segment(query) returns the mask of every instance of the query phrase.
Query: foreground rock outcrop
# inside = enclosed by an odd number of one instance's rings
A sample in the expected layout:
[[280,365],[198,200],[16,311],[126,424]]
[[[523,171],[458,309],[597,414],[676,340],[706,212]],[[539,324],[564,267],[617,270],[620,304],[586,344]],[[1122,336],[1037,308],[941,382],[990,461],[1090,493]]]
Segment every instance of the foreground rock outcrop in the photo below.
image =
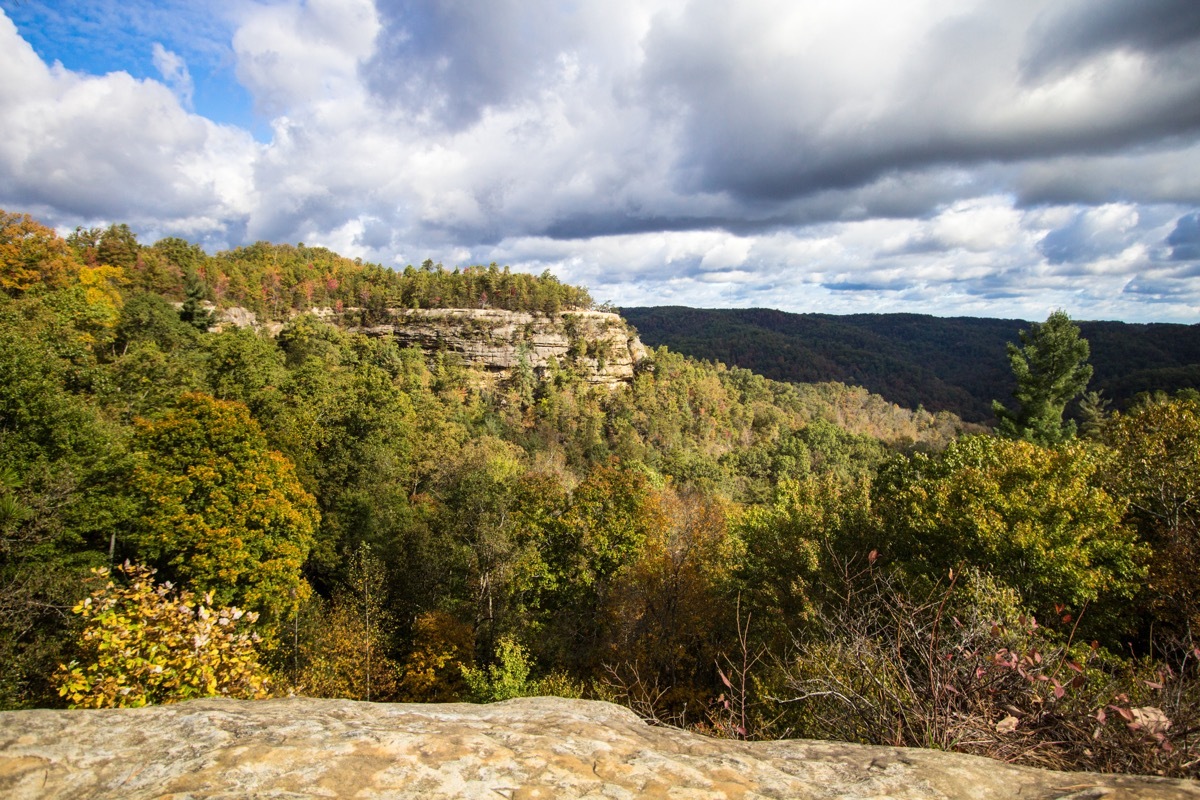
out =
[[747,743],[712,739],[672,729],[648,726],[625,708],[598,702],[535,697],[490,705],[394,705],[297,698],[255,702],[208,700],[144,709],[100,711],[29,711],[0,713],[0,796],[7,798],[240,798],[244,797],[481,798],[1094,798],[1200,798],[1200,786],[1188,782],[1136,777],[1052,772],[1016,767],[980,758],[935,752],[805,741]]

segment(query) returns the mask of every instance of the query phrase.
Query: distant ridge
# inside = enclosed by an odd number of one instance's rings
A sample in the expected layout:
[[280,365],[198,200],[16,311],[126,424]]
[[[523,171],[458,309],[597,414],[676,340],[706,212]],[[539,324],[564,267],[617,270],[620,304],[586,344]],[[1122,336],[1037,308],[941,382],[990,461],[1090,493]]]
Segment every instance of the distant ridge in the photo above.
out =
[[[680,353],[750,369],[772,379],[794,382],[838,381],[861,386],[902,406],[952,411],[970,422],[990,421],[992,399],[1009,401],[1013,385],[1004,346],[1030,324],[1021,320],[960,317],[946,318],[914,314],[797,314],[768,309],[701,309],[673,306],[621,308],[619,313],[638,330],[644,343],[652,348],[664,345]],[[1141,391],[1200,388],[1200,325],[1076,321],[1090,343],[1095,374],[1088,389],[1099,390],[1119,408]]]

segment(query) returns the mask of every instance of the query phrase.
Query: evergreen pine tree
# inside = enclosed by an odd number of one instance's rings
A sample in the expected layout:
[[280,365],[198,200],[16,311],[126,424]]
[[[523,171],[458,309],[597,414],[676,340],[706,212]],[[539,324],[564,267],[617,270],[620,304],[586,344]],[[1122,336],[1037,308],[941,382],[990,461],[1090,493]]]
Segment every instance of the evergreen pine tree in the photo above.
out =
[[1018,404],[1016,410],[1010,410],[998,401],[993,401],[993,410],[999,422],[997,432],[1006,438],[1022,439],[1042,445],[1055,444],[1075,436],[1076,426],[1074,420],[1062,421],[1066,406],[1083,391],[1092,375],[1092,367],[1086,362],[1091,352],[1087,340],[1080,338],[1080,330],[1063,310],[1051,314],[1045,323],[1033,323],[1028,332],[1022,330],[1019,335],[1021,344],[1008,343],[1008,357],[1017,385],[1013,395]]

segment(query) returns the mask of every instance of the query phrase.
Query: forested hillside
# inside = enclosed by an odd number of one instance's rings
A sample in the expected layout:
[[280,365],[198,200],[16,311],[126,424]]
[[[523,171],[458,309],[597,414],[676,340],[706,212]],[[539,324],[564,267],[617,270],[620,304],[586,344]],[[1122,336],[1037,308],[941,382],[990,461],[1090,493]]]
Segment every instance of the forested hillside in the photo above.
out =
[[[912,412],[845,383],[792,384],[659,349],[616,389],[588,385],[570,353],[538,376],[517,368],[505,382],[486,381],[454,357],[332,327],[304,309],[340,303],[380,314],[390,306],[486,303],[543,312],[588,305],[585,290],[495,267],[383,269],[310,248],[263,244],[211,256],[179,239],[144,246],[124,227],[63,237],[21,214],[0,214],[0,702],[4,707],[145,705],[216,694],[252,698],[286,693],[390,701],[494,700],[539,693],[611,699],[659,721],[731,738],[810,737],[952,749],[1065,768],[1197,775],[1200,729],[1197,552],[1200,548],[1200,396],[1156,394],[1117,414],[1097,409],[1079,430],[1061,421],[1060,381],[1028,380],[1006,437],[981,434],[947,413]],[[204,302],[243,305],[285,323],[275,338],[247,329],[212,330]],[[1065,316],[1033,329],[1012,362],[1042,369],[1035,345],[1066,341],[1072,361],[1088,351]]]
[[[899,405],[950,411],[972,422],[990,421],[992,400],[1008,400],[1011,390],[1011,377],[1004,359],[1005,346],[1028,322],[977,318],[944,318],[911,314],[866,314],[852,315],[794,314],[766,309],[697,309],[678,307],[621,308],[622,315],[635,326],[648,346],[665,346],[684,354],[742,367],[776,380],[799,382],[837,381],[862,386]],[[1090,386],[1122,409],[1140,392],[1200,388],[1200,325],[1148,324],[1079,321],[1082,334],[1090,341],[1095,374]]]

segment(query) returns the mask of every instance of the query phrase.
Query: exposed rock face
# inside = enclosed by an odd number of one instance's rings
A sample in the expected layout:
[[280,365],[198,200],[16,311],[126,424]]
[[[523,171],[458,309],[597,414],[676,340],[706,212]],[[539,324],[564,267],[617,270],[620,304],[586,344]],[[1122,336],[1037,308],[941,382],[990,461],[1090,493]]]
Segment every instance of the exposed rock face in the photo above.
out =
[[370,335],[393,335],[402,346],[417,346],[429,352],[443,350],[458,354],[466,363],[508,376],[523,358],[536,375],[544,373],[553,358],[561,365],[572,363],[590,383],[612,387],[631,380],[637,363],[647,356],[646,349],[618,314],[593,311],[571,311],[552,314],[537,314],[490,309],[388,309],[393,320],[387,324],[348,329]]
[[206,700],[146,709],[99,711],[29,711],[0,713],[0,796],[7,798],[240,798],[244,797],[481,798],[900,798],[1200,798],[1200,786],[1184,781],[1032,770],[974,757],[935,752],[804,741],[746,743],[712,739],[672,729],[649,727],[626,709],[600,702],[534,698],[489,705],[393,705],[305,699],[259,701]]
[[[345,323],[361,310],[349,309],[340,314],[328,308],[314,308],[309,312],[326,322],[372,336],[393,335],[402,346],[417,346],[429,353],[445,351],[459,355],[468,365],[481,367],[506,379],[524,358],[536,376],[543,376],[553,358],[561,365],[571,364],[591,384],[613,387],[632,380],[637,363],[648,357],[647,350],[618,314],[593,311],[571,311],[552,314],[517,312],[493,309],[388,309],[390,323],[364,327]],[[254,313],[244,308],[234,307],[218,311],[216,330],[228,327],[251,328],[276,336],[282,328],[283,322],[260,323]]]

